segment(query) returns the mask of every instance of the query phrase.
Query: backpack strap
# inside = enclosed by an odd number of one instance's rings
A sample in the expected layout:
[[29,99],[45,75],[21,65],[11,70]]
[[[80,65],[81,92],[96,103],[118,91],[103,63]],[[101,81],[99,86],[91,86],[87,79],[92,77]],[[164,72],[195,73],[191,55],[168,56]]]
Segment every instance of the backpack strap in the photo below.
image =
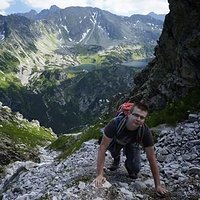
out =
[[118,114],[118,116],[113,119],[115,123],[116,129],[116,133],[113,138],[107,149],[108,149],[114,144],[115,144],[116,141],[118,136],[122,133],[125,127],[128,116],[126,114],[125,116],[123,112],[122,112]]
[[[126,114],[125,116],[123,112],[122,112],[118,114],[118,116],[114,118],[114,120],[116,128],[116,133],[113,139],[113,140],[109,146],[115,141],[116,141],[117,137],[122,133],[126,125],[126,124],[128,117]],[[145,134],[145,124],[141,125],[143,126],[140,126],[138,130],[136,143],[139,145],[139,144],[142,145],[142,141]],[[101,128],[101,132],[104,133],[104,127],[102,130]],[[99,143],[100,145],[101,140]]]
[[123,114],[122,112],[121,114],[120,114],[116,117],[114,119],[116,127],[116,131],[115,138],[119,136],[122,131],[124,130],[128,116]]
[[145,124],[141,125],[143,126],[140,126],[138,131],[137,138],[137,143],[141,144],[142,146],[142,142],[145,132]]
[[[114,118],[117,129],[115,137],[115,139],[122,133],[126,125],[127,120],[128,116],[126,115],[119,115],[118,117]],[[142,145],[142,141],[145,134],[145,124],[143,124],[143,125],[139,127],[137,135],[137,141],[136,141],[137,143]]]

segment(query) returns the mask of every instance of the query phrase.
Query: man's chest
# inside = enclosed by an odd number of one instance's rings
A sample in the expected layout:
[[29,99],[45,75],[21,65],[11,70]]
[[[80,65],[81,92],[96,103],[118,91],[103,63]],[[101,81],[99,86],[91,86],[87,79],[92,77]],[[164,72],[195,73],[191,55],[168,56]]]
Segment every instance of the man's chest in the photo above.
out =
[[125,130],[116,137],[116,141],[120,144],[125,145],[129,143],[133,143],[136,142],[137,138],[137,135],[138,131],[131,131]]

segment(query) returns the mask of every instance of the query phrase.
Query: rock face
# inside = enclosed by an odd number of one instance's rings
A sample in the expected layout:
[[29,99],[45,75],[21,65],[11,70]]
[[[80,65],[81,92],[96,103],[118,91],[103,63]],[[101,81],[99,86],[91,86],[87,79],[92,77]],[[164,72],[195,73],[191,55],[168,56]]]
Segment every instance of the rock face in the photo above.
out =
[[[57,138],[55,134],[49,129],[40,126],[40,123],[36,120],[29,121],[23,117],[23,115],[18,112],[13,112],[9,107],[1,105],[3,104],[0,101],[0,178],[4,167],[5,166],[18,160],[19,161],[32,160],[35,162],[39,162],[38,151],[38,147],[45,146]],[[39,137],[37,140],[37,135]]]
[[[8,168],[5,178],[0,181],[0,190],[3,200],[22,199],[29,199],[33,200],[40,199],[62,200],[60,199],[78,200],[82,199],[93,200],[105,200],[115,199],[122,200],[157,199],[154,193],[154,185],[149,166],[145,154],[142,152],[142,167],[138,180],[129,179],[123,163],[117,171],[112,172],[105,169],[107,180],[103,187],[98,189],[93,186],[92,182],[95,177],[96,171],[96,157],[98,146],[94,139],[83,144],[81,149],[66,159],[60,162],[53,159],[56,155],[54,152],[50,152],[43,150],[42,155],[41,163],[27,162],[18,162]],[[200,114],[189,115],[189,120],[177,125],[177,127],[161,127],[158,142],[155,146],[158,161],[160,168],[161,180],[170,192],[165,199],[177,200],[196,199],[200,198],[199,190],[200,176]],[[109,153],[106,158],[106,168],[111,161]],[[122,156],[123,162],[126,158]]]
[[[98,45],[102,46],[106,48],[110,46],[115,46],[120,43],[137,43],[143,41],[146,46],[145,42],[146,43],[151,44],[158,37],[160,32],[162,28],[162,21],[151,17],[152,16],[133,15],[129,17],[118,16],[106,11],[97,8],[87,7],[68,7],[64,9],[61,9],[56,6],[52,6],[48,11],[48,9],[42,10],[40,13],[33,15],[32,11],[31,13],[19,14],[26,16],[26,17],[36,21],[47,21],[48,23],[53,25],[52,28],[55,32],[59,29],[58,37],[64,41],[66,46],[70,46],[76,44],[76,43],[90,45]],[[56,29],[54,28],[56,25]]]
[[170,13],[166,16],[162,33],[155,51],[155,55],[156,57],[149,65],[136,79],[137,89],[132,92],[132,98],[138,97],[150,100],[150,104],[152,108],[157,109],[161,108],[166,105],[167,100],[168,101],[176,100],[185,95],[191,87],[199,86],[200,78],[200,70],[199,66],[200,60],[200,28],[199,24],[200,12],[200,2],[193,0],[188,1],[186,0],[181,1],[179,0],[173,1],[169,0]]

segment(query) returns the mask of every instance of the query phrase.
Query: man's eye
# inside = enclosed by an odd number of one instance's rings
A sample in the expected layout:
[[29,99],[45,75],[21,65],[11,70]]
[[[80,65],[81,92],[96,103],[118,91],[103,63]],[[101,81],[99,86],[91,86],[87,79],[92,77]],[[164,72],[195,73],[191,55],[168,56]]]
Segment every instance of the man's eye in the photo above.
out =
[[140,115],[136,113],[133,113],[131,114],[137,118],[141,118],[139,119],[143,120],[145,119],[145,117]]

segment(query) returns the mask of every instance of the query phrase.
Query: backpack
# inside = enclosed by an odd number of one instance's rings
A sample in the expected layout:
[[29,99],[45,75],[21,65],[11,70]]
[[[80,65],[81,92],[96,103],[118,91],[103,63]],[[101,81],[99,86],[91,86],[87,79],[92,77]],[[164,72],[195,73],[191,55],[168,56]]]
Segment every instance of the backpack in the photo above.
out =
[[122,104],[121,104],[118,109],[115,116],[118,116],[119,114],[123,114],[127,116],[128,115],[130,114],[130,111],[134,105],[135,104],[130,102],[126,102]]
[[[125,127],[128,116],[129,115],[131,110],[134,105],[135,104],[130,102],[126,102],[122,104],[121,104],[116,112],[115,117],[112,119],[115,121],[116,131],[117,129],[114,139],[118,137],[123,131]],[[143,127],[144,125],[140,127],[139,128],[137,138],[137,143],[140,144],[142,143],[142,140],[145,132]],[[103,135],[103,133],[102,135],[99,139],[98,142],[100,145]],[[101,132],[104,133],[104,129],[105,128],[101,129]]]

